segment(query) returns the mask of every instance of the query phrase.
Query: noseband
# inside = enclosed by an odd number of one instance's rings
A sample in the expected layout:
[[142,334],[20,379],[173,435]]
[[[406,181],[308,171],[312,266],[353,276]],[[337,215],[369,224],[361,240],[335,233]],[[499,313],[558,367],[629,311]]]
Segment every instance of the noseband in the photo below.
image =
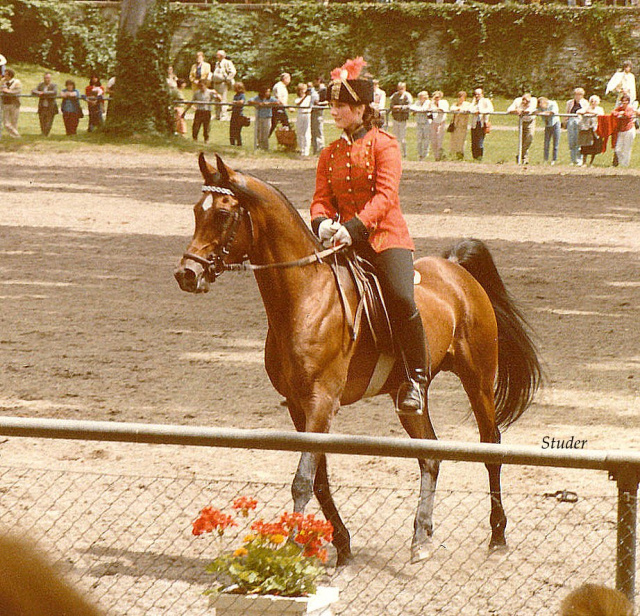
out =
[[224,260],[229,254],[241,222],[246,216],[249,226],[249,233],[253,244],[253,227],[249,211],[241,205],[237,195],[231,189],[215,186],[205,185],[201,188],[203,193],[214,193],[232,196],[238,201],[238,207],[235,211],[227,210],[217,210],[225,213],[219,242],[214,251],[206,258],[187,252],[183,253],[183,258],[197,262],[204,267],[204,275],[208,282],[212,283],[225,271],[252,271],[268,269],[298,267],[321,261],[325,258],[345,249],[347,245],[338,245],[294,261],[257,265],[247,263],[248,255],[243,255],[242,262],[238,263],[227,264]]

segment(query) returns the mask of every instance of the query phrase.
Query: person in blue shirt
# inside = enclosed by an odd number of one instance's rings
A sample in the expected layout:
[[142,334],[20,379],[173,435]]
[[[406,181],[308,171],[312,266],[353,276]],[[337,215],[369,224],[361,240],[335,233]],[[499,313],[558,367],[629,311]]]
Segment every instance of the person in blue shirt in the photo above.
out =
[[559,107],[556,101],[543,97],[539,97],[537,101],[537,114],[542,115],[545,122],[544,145],[544,162],[548,164],[549,160],[550,148],[551,142],[553,142],[552,165],[556,164],[558,155],[558,149],[561,131],[561,125],[559,115]]
[[235,93],[233,100],[230,122],[230,144],[233,146],[242,146],[242,140],[241,131],[244,126],[248,126],[250,121],[248,117],[243,114],[244,107],[246,100],[244,84],[239,80],[233,84]]
[[278,104],[278,100],[271,95],[271,88],[266,86],[261,86],[258,90],[258,95],[249,100],[249,104],[256,106],[256,111],[254,139],[254,148],[258,149],[269,150],[269,136],[274,107]]

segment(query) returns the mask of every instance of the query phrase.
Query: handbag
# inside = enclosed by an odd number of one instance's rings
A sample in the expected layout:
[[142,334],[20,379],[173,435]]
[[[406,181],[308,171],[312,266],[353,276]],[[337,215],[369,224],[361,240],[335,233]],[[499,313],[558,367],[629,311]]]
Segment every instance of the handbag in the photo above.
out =
[[448,126],[446,130],[449,133],[453,133],[455,129],[455,125],[453,119]]
[[492,126],[489,120],[488,122],[488,119],[484,126],[484,133],[487,134],[491,132]]
[[241,115],[240,117],[239,115],[240,125],[242,127],[246,127],[250,126],[251,122],[251,118],[248,116]]

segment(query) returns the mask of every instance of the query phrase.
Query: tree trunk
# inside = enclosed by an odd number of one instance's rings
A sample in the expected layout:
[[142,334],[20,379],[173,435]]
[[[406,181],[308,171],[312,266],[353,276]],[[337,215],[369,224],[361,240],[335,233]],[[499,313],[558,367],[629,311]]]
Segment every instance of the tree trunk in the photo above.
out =
[[122,0],[117,46],[115,83],[108,109],[106,128],[107,132],[129,135],[135,133],[168,133],[170,129],[170,104],[168,87],[166,83],[166,72],[169,61],[170,35],[169,0]]

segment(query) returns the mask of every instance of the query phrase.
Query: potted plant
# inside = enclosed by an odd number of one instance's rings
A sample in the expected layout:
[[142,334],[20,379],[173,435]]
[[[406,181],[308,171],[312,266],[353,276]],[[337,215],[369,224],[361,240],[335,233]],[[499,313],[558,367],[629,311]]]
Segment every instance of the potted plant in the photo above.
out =
[[[249,533],[242,537],[238,536],[238,546],[221,553],[208,565],[207,570],[215,576],[218,585],[206,593],[210,595],[210,605],[215,606],[217,616],[264,614],[304,614],[328,616],[332,614],[331,605],[338,599],[338,588],[318,587],[316,582],[324,573],[323,563],[327,560],[326,546],[332,539],[333,528],[330,522],[318,519],[312,514],[284,512],[276,521],[266,522],[260,518],[251,523]],[[205,507],[193,524],[192,533],[197,536],[207,533],[214,533],[221,538],[230,529],[240,527],[233,516],[212,507]],[[233,501],[232,507],[239,516],[248,517],[257,507],[256,498],[240,497]]]

